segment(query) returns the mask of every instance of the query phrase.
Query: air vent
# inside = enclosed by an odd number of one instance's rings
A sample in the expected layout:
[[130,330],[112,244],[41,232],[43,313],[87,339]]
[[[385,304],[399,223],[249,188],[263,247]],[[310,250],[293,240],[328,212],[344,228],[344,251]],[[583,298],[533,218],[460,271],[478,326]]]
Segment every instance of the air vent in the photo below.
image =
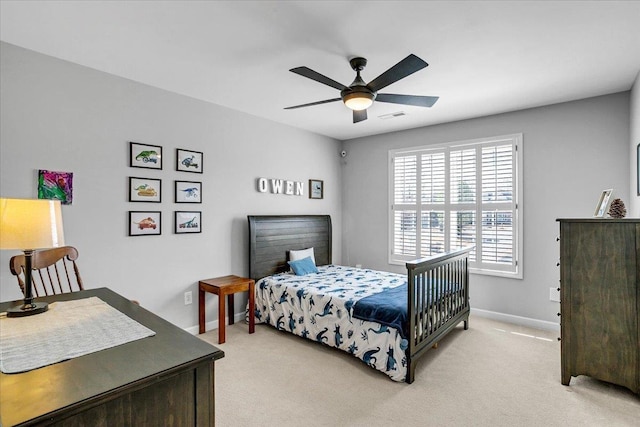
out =
[[406,113],[402,111],[397,111],[399,112],[396,112],[379,116],[378,117],[383,120],[388,119],[400,117],[406,115]]

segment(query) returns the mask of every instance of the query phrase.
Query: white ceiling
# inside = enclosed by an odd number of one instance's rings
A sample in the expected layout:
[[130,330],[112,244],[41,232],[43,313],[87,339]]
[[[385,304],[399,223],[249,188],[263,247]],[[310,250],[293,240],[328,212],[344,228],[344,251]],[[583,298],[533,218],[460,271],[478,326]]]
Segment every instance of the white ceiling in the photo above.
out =
[[[0,1],[0,40],[133,80],[341,140],[481,116],[629,90],[640,68],[640,1],[407,1]],[[355,76],[347,61],[354,56],[363,56],[370,62],[361,75],[368,82],[412,52],[431,65],[383,90],[387,93],[439,96],[439,101],[430,109],[377,102],[368,111],[369,120],[353,125],[351,111],[338,102],[294,110],[283,107],[339,97],[337,90],[287,71],[303,65],[349,86]],[[403,111],[405,116],[383,120],[377,116]]]

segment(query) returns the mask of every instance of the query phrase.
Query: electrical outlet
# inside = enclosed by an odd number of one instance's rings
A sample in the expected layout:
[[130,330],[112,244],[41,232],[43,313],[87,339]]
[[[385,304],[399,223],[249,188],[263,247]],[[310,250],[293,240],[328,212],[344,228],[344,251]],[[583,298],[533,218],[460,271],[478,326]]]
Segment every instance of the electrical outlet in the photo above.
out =
[[185,305],[189,305],[192,304],[192,291],[188,291],[184,293],[184,303]]
[[550,301],[559,302],[560,302],[560,290],[559,292],[558,288],[549,288],[549,297]]

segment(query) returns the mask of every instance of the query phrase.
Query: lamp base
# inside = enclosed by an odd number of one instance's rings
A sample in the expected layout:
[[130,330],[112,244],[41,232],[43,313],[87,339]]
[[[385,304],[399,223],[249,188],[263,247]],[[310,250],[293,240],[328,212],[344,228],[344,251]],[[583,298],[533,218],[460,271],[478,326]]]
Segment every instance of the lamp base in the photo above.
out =
[[31,303],[13,307],[7,310],[7,317],[22,317],[39,314],[48,311],[48,304],[43,302],[33,302]]

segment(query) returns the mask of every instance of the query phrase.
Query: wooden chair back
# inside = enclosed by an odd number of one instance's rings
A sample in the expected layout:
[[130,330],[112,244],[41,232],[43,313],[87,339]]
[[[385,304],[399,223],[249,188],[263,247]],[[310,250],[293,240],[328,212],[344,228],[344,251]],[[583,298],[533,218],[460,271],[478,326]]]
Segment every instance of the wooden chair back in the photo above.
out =
[[[35,251],[32,258],[32,285],[34,297],[79,291],[84,289],[81,277],[76,262],[78,256],[78,252],[76,248],[69,246]],[[17,277],[18,283],[24,295],[25,292],[25,284],[24,280],[25,264],[25,254],[13,256],[10,260],[10,267],[11,273]]]

